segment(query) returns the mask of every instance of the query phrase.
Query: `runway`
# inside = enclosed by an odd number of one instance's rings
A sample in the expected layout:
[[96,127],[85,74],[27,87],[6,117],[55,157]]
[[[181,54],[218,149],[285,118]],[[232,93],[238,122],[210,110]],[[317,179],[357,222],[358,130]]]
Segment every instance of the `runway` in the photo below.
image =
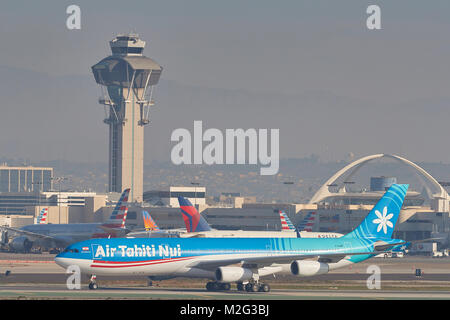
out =
[[129,299],[134,300],[158,300],[162,299],[177,300],[307,300],[311,299],[330,300],[349,299],[353,300],[370,299],[446,299],[450,299],[450,291],[441,291],[394,290],[340,290],[334,289],[322,290],[300,290],[274,289],[267,293],[257,293],[239,292],[235,290],[231,290],[227,292],[210,292],[203,289],[171,288],[147,288],[125,287],[116,287],[100,288],[96,290],[88,290],[86,284],[79,290],[69,290],[63,285],[9,285],[3,287],[0,291],[0,299],[67,299],[84,300],[88,299],[95,300],[115,299],[120,300],[125,300]]

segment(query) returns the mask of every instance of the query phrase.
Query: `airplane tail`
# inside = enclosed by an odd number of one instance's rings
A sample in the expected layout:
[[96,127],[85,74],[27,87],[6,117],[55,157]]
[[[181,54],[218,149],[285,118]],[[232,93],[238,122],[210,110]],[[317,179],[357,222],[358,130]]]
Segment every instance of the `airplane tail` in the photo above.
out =
[[281,210],[279,210],[279,212],[281,223],[281,231],[296,231],[296,229],[285,212]]
[[47,224],[48,222],[47,217],[48,219],[48,208],[43,208],[40,212],[40,213],[37,220],[37,224]]
[[124,190],[117,204],[107,222],[102,225],[103,227],[108,228],[125,228],[125,225],[128,208],[127,206],[122,203],[127,202],[128,202],[129,192],[130,194],[130,190],[129,188]]
[[144,226],[146,231],[160,231],[160,229],[155,222],[151,216],[147,211],[143,210],[142,212],[143,216]]
[[315,211],[313,212],[309,212],[302,221],[302,222],[297,225],[297,230],[300,231],[312,232],[312,230],[316,220],[316,213]]
[[369,213],[359,226],[351,232],[343,237],[371,238],[379,238],[390,239],[394,229],[409,186],[408,184],[393,184],[386,192]]
[[189,200],[183,197],[179,196],[178,199],[183,219],[185,223],[187,232],[211,231],[212,229],[200,213],[196,209]]

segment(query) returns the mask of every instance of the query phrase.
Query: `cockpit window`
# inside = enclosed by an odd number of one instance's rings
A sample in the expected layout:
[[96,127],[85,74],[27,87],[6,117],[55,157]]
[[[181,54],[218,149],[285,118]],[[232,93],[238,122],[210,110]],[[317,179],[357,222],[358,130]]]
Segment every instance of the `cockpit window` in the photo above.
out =
[[66,248],[64,251],[65,253],[68,252],[75,253],[79,253],[79,250],[77,249]]

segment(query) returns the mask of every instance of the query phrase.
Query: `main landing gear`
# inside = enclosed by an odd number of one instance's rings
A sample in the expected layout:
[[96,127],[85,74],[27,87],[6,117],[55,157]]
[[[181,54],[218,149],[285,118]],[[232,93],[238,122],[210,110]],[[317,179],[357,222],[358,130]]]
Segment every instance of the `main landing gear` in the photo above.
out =
[[270,287],[269,285],[265,283],[253,282],[247,282],[246,284],[242,283],[237,283],[237,289],[238,291],[257,292],[268,292],[270,291]]
[[[245,283],[239,282],[237,284],[237,290],[239,291],[256,292],[270,292],[270,288],[269,284],[252,281],[253,282],[248,282],[244,284]],[[206,284],[206,289],[209,291],[228,291],[232,288],[231,287],[230,283],[224,283],[211,281]]]
[[91,290],[95,290],[99,287],[98,286],[96,282],[96,275],[91,275],[89,286],[89,289]]
[[206,289],[209,291],[227,291],[231,289],[231,287],[230,283],[225,283],[215,282],[211,281],[206,284]]

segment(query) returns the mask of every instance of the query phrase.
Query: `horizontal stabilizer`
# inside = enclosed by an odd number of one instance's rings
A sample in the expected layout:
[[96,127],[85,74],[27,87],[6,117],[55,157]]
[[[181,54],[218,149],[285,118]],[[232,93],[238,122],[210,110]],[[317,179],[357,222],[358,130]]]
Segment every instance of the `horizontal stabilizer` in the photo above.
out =
[[406,244],[406,241],[400,241],[402,242],[390,243],[385,243],[377,245],[374,245],[374,250],[377,251],[385,251],[390,249],[394,247],[399,245],[403,245]]
[[119,228],[109,227],[104,225],[100,225],[99,227],[106,232],[112,234],[116,235],[118,237],[123,236],[129,233],[132,230],[130,230],[126,228]]
[[442,237],[438,238],[430,238],[418,240],[410,241],[401,241],[394,243],[382,243],[378,245],[374,245],[374,250],[379,251],[385,251],[390,249],[396,246],[401,245],[409,244],[409,245],[417,243],[420,243],[431,242],[444,239],[445,238]]

